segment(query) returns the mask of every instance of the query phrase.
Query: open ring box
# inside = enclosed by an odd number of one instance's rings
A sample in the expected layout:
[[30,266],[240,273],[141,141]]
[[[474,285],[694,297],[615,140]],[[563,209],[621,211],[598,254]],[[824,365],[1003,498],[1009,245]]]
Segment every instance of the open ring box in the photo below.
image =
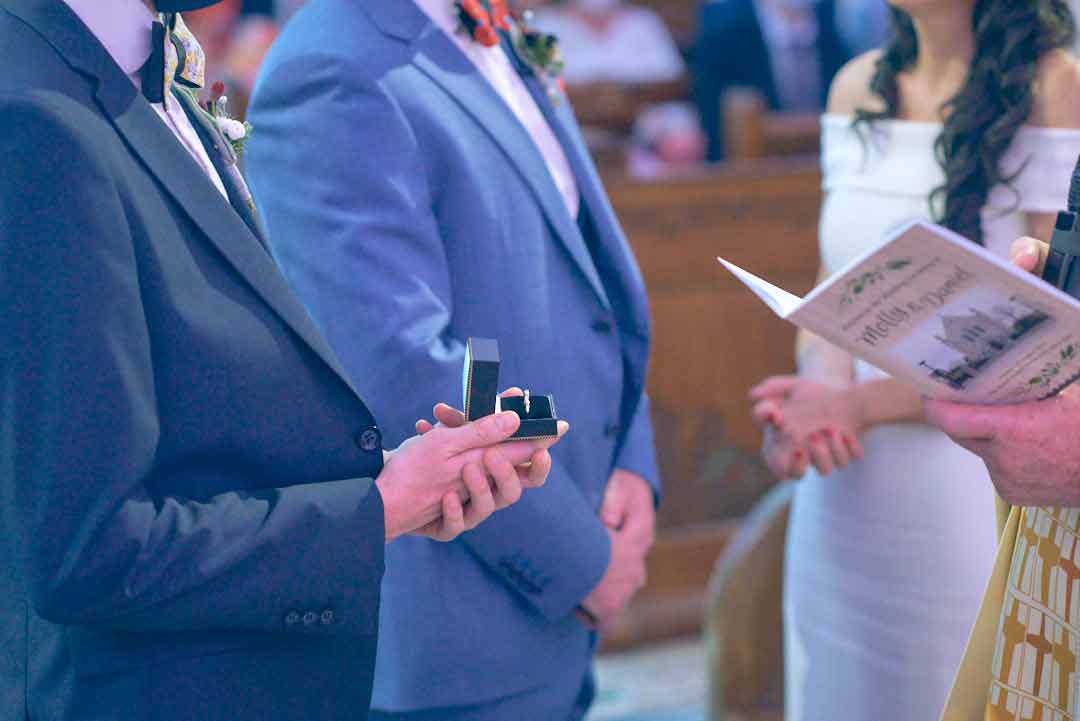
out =
[[463,378],[464,411],[467,421],[471,422],[493,414],[498,411],[513,411],[521,418],[521,426],[509,441],[553,438],[558,436],[558,421],[553,397],[549,395],[537,395],[529,393],[524,397],[499,397],[499,378],[500,360],[497,340],[482,338],[469,338],[467,344]]

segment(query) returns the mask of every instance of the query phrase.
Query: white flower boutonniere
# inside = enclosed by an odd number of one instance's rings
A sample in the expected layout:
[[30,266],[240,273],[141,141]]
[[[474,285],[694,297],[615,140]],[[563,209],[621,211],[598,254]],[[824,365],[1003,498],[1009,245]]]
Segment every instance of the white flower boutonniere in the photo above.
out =
[[211,88],[211,96],[206,109],[215,122],[219,130],[232,147],[232,149],[236,156],[240,156],[243,152],[245,143],[252,131],[250,123],[240,121],[230,117],[228,110],[228,100],[224,93],[224,84],[220,81],[216,81]]

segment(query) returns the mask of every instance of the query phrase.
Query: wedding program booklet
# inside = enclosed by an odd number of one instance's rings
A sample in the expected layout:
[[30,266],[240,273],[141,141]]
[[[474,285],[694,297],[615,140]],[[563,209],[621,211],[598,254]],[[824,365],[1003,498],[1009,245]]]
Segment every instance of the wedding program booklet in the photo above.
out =
[[804,298],[797,297],[720,258],[720,262],[770,306],[777,315],[825,339],[911,385],[929,397],[979,404],[1009,404],[1049,398],[1080,377],[1080,302],[944,227],[914,221],[822,283]]

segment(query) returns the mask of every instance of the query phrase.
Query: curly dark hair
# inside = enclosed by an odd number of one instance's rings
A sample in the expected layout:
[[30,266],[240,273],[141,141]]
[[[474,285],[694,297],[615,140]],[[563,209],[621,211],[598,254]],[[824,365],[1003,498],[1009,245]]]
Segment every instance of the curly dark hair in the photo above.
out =
[[[1015,176],[1003,176],[1000,161],[1031,112],[1038,61],[1049,51],[1072,46],[1076,31],[1074,20],[1065,0],[977,0],[973,9],[974,55],[963,87],[943,106],[944,128],[935,143],[935,154],[945,173],[945,183],[930,193],[931,211],[937,221],[978,243],[983,243],[981,211],[995,185],[1010,185]],[[896,116],[899,108],[897,76],[915,65],[919,50],[915,25],[906,11],[891,7],[891,34],[882,50],[871,81],[871,90],[885,102],[883,111],[856,110],[854,124],[856,128]]]

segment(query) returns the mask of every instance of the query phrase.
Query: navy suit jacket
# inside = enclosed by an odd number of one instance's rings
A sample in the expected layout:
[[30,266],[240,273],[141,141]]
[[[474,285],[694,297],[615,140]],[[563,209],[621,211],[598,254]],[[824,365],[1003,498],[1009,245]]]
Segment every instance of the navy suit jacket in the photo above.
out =
[[[703,5],[699,23],[699,34],[692,53],[695,82],[694,94],[708,142],[708,156],[711,161],[721,160],[723,155],[723,132],[720,102],[725,91],[736,86],[756,88],[764,94],[771,109],[778,111],[780,104],[767,44],[755,10],[753,0],[713,0]],[[832,79],[851,56],[836,27],[834,0],[820,0],[814,5],[819,29],[818,44],[821,83],[821,108],[825,107]]]
[[501,383],[551,394],[573,430],[553,451],[554,467],[546,486],[450,545],[408,538],[388,548],[374,707],[397,709],[473,704],[535,687],[576,667],[584,675],[593,639],[572,613],[606,571],[610,552],[609,536],[597,516],[607,480],[616,466],[638,473],[659,488],[648,402],[643,392],[651,328],[642,278],[563,96],[553,105],[536,77],[522,73],[572,164],[581,192],[585,233],[569,212],[527,130],[460,49],[409,0],[311,0],[289,23],[265,64],[249,111],[255,130],[248,147],[249,174],[277,259],[382,423],[389,442],[400,442],[440,398],[461,397],[464,344],[469,336],[493,337],[501,343]]
[[0,694],[0,718],[42,721],[319,721],[364,719],[369,704],[384,546],[383,507],[372,480],[383,467],[379,436],[372,417],[253,230],[221,195],[92,34],[60,0],[4,0],[0,10],[0,291]]

